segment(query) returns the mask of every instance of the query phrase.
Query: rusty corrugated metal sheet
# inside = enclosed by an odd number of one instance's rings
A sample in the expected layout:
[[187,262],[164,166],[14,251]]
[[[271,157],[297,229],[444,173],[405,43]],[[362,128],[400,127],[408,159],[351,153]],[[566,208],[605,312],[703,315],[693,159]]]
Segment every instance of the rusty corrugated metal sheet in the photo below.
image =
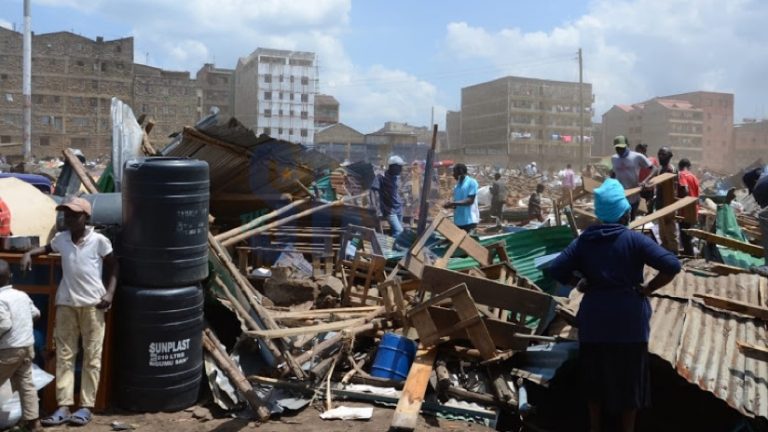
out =
[[[667,296],[679,299],[687,299],[692,298],[694,294],[706,294],[719,296],[752,304],[759,305],[761,298],[760,290],[761,278],[752,274],[736,274],[718,277],[703,277],[687,272],[683,272],[676,277],[674,281],[662,289],[656,292],[657,295]],[[765,285],[766,280],[762,278],[762,284]]]
[[693,293],[706,293],[760,305],[765,303],[766,280],[753,275],[744,274],[712,278],[699,277],[689,273],[683,273],[669,286],[659,291],[652,298],[653,312],[649,350],[670,363],[679,374],[690,382],[715,395],[745,415],[768,418],[768,362],[746,357],[738,349],[737,340],[760,346],[768,346],[765,322],[738,314],[708,307],[698,300],[692,299]]

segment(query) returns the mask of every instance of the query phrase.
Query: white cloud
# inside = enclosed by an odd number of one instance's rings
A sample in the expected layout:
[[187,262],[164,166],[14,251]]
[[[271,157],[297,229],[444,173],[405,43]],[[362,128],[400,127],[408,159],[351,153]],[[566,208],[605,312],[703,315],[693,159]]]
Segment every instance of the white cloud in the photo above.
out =
[[596,99],[595,109],[598,115],[617,103],[631,103],[657,96],[701,89],[736,93],[736,116],[755,116],[754,110],[768,97],[764,76],[768,68],[768,46],[765,42],[763,17],[768,16],[768,3],[760,0],[654,0],[618,1],[598,0],[591,4],[588,13],[571,22],[567,22],[545,32],[525,32],[515,27],[494,32],[463,22],[450,23],[447,27],[445,41],[447,53],[467,63],[485,61],[504,69],[504,73],[553,79],[574,81],[578,79],[577,65],[573,59],[579,47],[583,48],[585,81],[592,83]]
[[13,29],[13,28],[12,24],[8,21],[3,19],[0,19],[0,27],[8,29]]
[[[365,133],[373,131],[383,126],[384,120],[403,121],[419,125],[428,124],[431,106],[436,105],[438,91],[435,86],[399,70],[393,70],[381,65],[363,68],[354,64],[343,46],[342,37],[348,30],[351,0],[187,0],[134,0],[130,2],[119,0],[37,0],[39,4],[70,7],[95,16],[104,16],[128,25],[134,38],[136,62],[144,63],[148,52],[150,65],[173,70],[189,70],[193,76],[204,63],[214,62],[221,67],[235,67],[238,58],[246,56],[258,47],[311,51],[318,55],[321,91],[335,96],[341,103],[341,121]],[[444,108],[441,115],[436,112],[435,119],[444,122]]]

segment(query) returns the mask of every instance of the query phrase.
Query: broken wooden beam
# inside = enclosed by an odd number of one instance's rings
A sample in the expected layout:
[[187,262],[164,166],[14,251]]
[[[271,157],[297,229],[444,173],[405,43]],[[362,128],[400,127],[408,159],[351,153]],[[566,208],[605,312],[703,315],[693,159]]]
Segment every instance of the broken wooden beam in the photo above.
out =
[[693,237],[704,239],[705,241],[735,250],[747,253],[753,256],[763,258],[765,250],[762,246],[744,242],[705,231],[696,229],[686,229],[682,230]]
[[237,390],[241,393],[253,411],[261,422],[266,422],[269,418],[271,414],[269,409],[256,393],[250,383],[224,350],[219,340],[211,330],[206,328],[203,333],[203,337],[202,341],[205,349],[211,356]]
[[740,352],[744,354],[745,356],[758,359],[764,361],[768,361],[768,347],[764,346],[759,346],[742,341],[736,341],[737,345]]
[[241,241],[257,235],[269,230],[286,224],[326,209],[329,208],[342,205],[352,200],[365,196],[366,193],[354,196],[346,196],[335,201],[318,206],[272,222],[265,225],[255,227],[226,239],[221,242],[224,247],[230,246]]
[[420,411],[432,372],[437,352],[437,348],[433,347],[425,350],[423,349],[418,350],[407,377],[402,394],[399,400],[390,425],[393,429],[410,431],[414,430],[417,424]]
[[306,198],[301,200],[295,201],[280,208],[266,214],[258,217],[241,226],[219,234],[215,236],[217,241],[222,242],[237,235],[248,231],[260,225],[269,220],[279,216],[300,206],[311,202],[311,198]]
[[663,217],[674,214],[677,211],[689,206],[695,205],[698,200],[698,197],[684,197],[672,204],[640,218],[636,219],[629,224],[629,228],[632,229],[640,228],[646,224],[657,220]]
[[67,148],[61,151],[66,162],[69,163],[75,173],[87,191],[92,194],[95,194],[99,192],[96,184],[93,179],[87,172],[85,168],[78,158],[71,149]]
[[694,294],[694,297],[702,299],[706,305],[717,308],[739,313],[763,320],[768,322],[768,308],[754,305],[739,301],[730,299],[723,297],[705,294]]

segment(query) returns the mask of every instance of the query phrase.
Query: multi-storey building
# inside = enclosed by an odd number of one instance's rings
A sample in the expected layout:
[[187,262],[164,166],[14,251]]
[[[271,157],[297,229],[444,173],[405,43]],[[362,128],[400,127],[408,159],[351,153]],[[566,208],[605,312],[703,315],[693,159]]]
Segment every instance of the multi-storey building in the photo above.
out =
[[323,128],[334,124],[339,123],[339,103],[333,96],[317,94],[315,98],[314,112],[315,114],[314,118],[315,128]]
[[[519,163],[532,160],[552,162],[578,162],[582,153],[582,141],[585,161],[588,157],[591,145],[592,85],[587,83],[581,84],[581,97],[579,83],[554,81],[510,76],[468,87],[462,89],[460,132],[461,152],[468,161],[481,161],[503,165]],[[583,103],[583,112],[580,116],[580,102]],[[584,133],[582,137],[580,132],[582,125]],[[581,117],[583,124],[578,124]]]
[[629,105],[615,105],[603,115],[603,139],[609,144],[615,135],[626,135],[632,145],[642,142],[649,145],[649,152],[653,154],[662,146],[671,147],[676,159],[687,158],[693,163],[695,169],[707,168],[724,171],[733,168],[733,160],[727,155],[731,153],[733,129],[733,94],[706,92],[695,92],[670,96],[658,97],[645,102]]
[[738,169],[746,167],[758,159],[762,158],[764,162],[767,160],[766,155],[768,152],[768,120],[745,119],[743,123],[735,125],[733,129],[733,141],[734,151],[732,157],[734,161],[733,168]]
[[446,139],[444,143],[445,145],[439,148],[441,153],[447,153],[461,148],[461,111],[447,111],[446,116]]
[[161,69],[145,65],[135,64],[132,108],[136,114],[146,114],[156,123],[150,135],[156,141],[163,145],[169,135],[180,130],[185,126],[193,126],[197,117],[197,101],[195,81],[191,80],[189,72],[166,71]]
[[221,118],[227,118],[233,115],[231,107],[233,80],[234,70],[219,68],[212,64],[207,63],[196,73],[198,118],[203,118],[210,114],[212,109],[215,107],[219,109],[219,114]]
[[239,59],[235,72],[234,99],[234,114],[242,123],[251,128],[258,134],[266,134],[276,138],[312,146],[314,134],[315,96],[317,85],[315,53],[258,48],[250,56]]
[[[60,156],[62,149],[69,147],[80,148],[92,157],[109,154],[111,137],[110,113],[111,97],[116,97],[131,102],[133,82],[133,38],[127,38],[105,41],[100,37],[94,40],[67,32],[32,35],[32,155],[36,157]],[[21,154],[23,126],[22,68],[22,34],[0,27],[0,144],[20,144],[9,148],[8,153]]]

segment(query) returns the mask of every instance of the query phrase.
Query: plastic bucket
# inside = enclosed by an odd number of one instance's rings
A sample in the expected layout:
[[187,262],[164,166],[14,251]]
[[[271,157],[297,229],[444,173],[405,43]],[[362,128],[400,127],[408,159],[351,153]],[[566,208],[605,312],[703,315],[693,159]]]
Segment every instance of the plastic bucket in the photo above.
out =
[[371,375],[377,377],[396,380],[405,380],[415,356],[417,346],[415,342],[405,337],[389,332],[384,334],[379,345],[371,370]]

